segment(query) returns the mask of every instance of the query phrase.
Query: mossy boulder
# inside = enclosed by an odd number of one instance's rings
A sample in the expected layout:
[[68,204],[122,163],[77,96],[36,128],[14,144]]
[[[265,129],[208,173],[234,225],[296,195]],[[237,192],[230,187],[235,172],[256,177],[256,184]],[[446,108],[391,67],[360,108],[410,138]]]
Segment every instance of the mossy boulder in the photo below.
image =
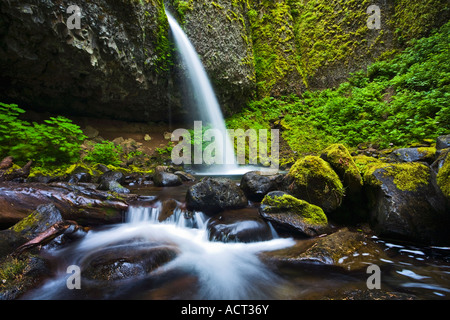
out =
[[293,232],[298,233],[304,236],[311,237],[317,236],[328,231],[328,220],[325,214],[321,208],[317,206],[296,198],[282,191],[274,191],[268,193],[261,202],[260,213],[262,217],[274,223],[276,227]]
[[244,174],[239,185],[244,192],[249,200],[256,201],[260,202],[269,191],[273,191],[279,189],[280,184],[282,180],[282,175],[265,175],[258,171],[252,171]]
[[326,214],[335,210],[341,205],[344,195],[344,187],[337,174],[332,168],[329,163],[317,156],[306,156],[295,163],[291,168],[289,172],[284,179],[284,187],[287,192],[298,198],[318,206],[322,208]]
[[380,162],[367,165],[364,171],[364,178],[371,221],[375,229],[380,235],[398,239],[407,240],[429,244],[446,243],[450,240],[448,233],[449,221],[449,216],[445,209],[445,202],[442,196],[437,192],[433,185],[430,167],[420,163],[384,163]]
[[348,189],[348,196],[356,195],[360,193],[362,185],[363,185],[361,176],[357,166],[348,150],[344,145],[340,144],[333,144],[328,147],[322,152],[320,157],[324,160],[327,161],[338,175],[343,183],[344,188]]
[[450,152],[446,152],[445,160],[443,161],[442,165],[439,170],[437,176],[436,175],[437,184],[444,195],[447,199],[447,201],[450,201],[450,155],[449,157]]
[[432,163],[435,157],[436,153],[436,147],[421,147],[417,148],[403,148],[395,150],[388,156],[396,161],[403,162],[417,162],[419,161]]

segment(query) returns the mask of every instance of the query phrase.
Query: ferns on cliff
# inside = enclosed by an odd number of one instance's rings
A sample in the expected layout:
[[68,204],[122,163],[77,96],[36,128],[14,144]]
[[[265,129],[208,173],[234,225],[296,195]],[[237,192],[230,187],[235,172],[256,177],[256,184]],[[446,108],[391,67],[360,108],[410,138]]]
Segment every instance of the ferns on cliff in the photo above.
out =
[[402,146],[428,138],[433,139],[440,135],[450,133],[450,67],[448,63],[450,59],[450,22],[429,37],[412,41],[410,47],[390,60],[380,61],[369,66],[366,71],[357,72],[337,88],[320,91],[307,91],[300,97],[292,96],[279,99],[268,98],[250,103],[247,109],[227,121],[231,128],[279,125],[283,130],[283,136],[293,150],[304,152],[318,151],[328,142],[341,142],[353,147],[363,142],[378,143],[381,147]]

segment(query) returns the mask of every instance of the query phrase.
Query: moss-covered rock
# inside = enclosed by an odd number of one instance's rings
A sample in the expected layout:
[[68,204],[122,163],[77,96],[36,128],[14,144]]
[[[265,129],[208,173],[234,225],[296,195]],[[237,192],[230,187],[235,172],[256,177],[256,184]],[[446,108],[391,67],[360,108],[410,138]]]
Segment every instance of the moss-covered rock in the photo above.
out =
[[268,193],[261,202],[260,213],[262,217],[272,222],[277,226],[283,229],[293,231],[309,237],[316,236],[327,231],[328,224],[328,220],[322,209],[303,200],[298,199],[290,195],[280,191],[274,191]]
[[344,145],[340,144],[333,144],[323,150],[321,154],[321,158],[328,162],[338,175],[343,183],[344,188],[347,188],[349,196],[353,196],[359,194],[362,186],[363,185],[361,176],[359,170],[350,153]]
[[363,177],[365,182],[371,221],[378,233],[383,236],[426,243],[448,243],[449,239],[448,230],[450,223],[444,200],[434,187],[432,181],[431,169],[426,165],[419,163],[384,163],[380,162],[368,164],[365,168]]
[[306,156],[295,163],[291,168],[289,172],[284,179],[285,188],[289,193],[298,198],[320,207],[327,213],[331,212],[338,208],[341,204],[344,196],[344,187],[337,174],[332,168],[329,163],[316,156]]
[[443,162],[442,166],[439,170],[436,178],[438,186],[449,202],[450,200],[450,159],[449,152],[447,152],[447,155],[444,162]]

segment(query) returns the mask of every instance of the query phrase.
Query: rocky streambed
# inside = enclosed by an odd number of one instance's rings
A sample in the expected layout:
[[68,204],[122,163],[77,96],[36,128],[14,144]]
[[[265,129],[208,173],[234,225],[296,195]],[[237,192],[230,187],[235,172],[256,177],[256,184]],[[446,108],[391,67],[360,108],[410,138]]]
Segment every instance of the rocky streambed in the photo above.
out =
[[[268,299],[449,299],[450,284],[449,209],[445,186],[448,181],[448,145],[442,145],[443,137],[436,145],[433,155],[411,161],[404,155],[420,152],[415,148],[391,153],[385,156],[352,155],[341,145],[330,146],[319,156],[309,156],[299,159],[286,174],[266,176],[256,170],[239,177],[205,177],[200,180],[194,175],[169,167],[157,167],[153,173],[130,175],[110,170],[95,175],[59,178],[47,183],[29,181],[25,178],[1,182],[0,187],[0,298],[8,299]],[[69,289],[67,266],[80,267],[81,289]],[[380,268],[381,289],[370,287],[368,268],[371,264]]]

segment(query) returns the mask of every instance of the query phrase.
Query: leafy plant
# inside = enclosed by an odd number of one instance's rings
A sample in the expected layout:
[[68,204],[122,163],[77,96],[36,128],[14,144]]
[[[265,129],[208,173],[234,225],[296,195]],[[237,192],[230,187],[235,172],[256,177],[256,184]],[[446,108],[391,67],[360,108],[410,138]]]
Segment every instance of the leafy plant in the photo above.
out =
[[93,148],[84,158],[84,160],[89,162],[96,163],[100,163],[106,165],[110,165],[117,166],[121,164],[120,155],[122,152],[122,147],[119,145],[116,146],[113,142],[109,141],[103,141],[100,143],[96,143]]
[[56,117],[51,117],[43,123],[38,123],[34,122],[30,123],[19,118],[25,111],[14,104],[8,104],[0,103],[0,153],[2,157],[9,155],[14,157],[16,162],[23,163],[32,160],[39,165],[45,166],[76,162],[79,158],[80,146],[86,137],[83,134],[82,130],[69,119],[60,116]]

